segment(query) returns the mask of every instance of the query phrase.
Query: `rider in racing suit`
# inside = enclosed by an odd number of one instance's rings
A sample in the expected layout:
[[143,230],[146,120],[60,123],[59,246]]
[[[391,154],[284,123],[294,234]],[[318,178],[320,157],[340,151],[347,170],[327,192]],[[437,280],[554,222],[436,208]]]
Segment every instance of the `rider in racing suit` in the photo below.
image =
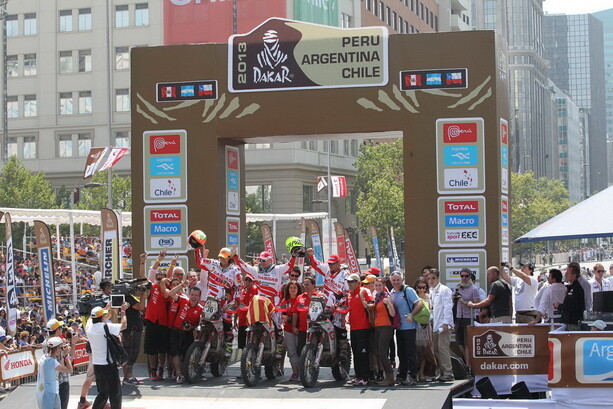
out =
[[[236,291],[241,282],[241,273],[238,267],[232,258],[232,251],[228,248],[222,248],[218,255],[218,260],[215,260],[207,258],[209,250],[203,247],[195,249],[196,264],[201,268],[200,282],[208,281],[207,295],[202,299],[212,297],[221,301],[221,308],[226,306],[228,302],[232,301]],[[224,333],[226,344],[226,355],[231,356],[233,339],[232,322],[232,316],[227,312],[223,314],[223,321]]]

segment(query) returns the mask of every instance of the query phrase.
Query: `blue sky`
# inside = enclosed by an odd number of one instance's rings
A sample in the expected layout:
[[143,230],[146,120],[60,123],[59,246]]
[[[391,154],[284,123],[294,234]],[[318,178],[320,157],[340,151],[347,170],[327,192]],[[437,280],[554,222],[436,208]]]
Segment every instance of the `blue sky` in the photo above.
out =
[[551,14],[555,13],[578,14],[590,13],[612,8],[613,8],[613,1],[609,0],[584,0],[580,1],[576,0],[544,0],[543,5],[544,11]]

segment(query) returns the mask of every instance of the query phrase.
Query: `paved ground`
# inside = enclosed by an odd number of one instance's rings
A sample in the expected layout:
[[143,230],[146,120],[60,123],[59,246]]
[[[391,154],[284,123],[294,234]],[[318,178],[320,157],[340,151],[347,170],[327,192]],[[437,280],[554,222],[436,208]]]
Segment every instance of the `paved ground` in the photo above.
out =
[[[413,409],[450,407],[451,393],[456,394],[468,387],[468,381],[458,381],[450,383],[424,383],[411,387],[398,386],[393,388],[383,388],[375,386],[363,387],[355,387],[334,381],[329,368],[322,368],[319,383],[313,389],[304,389],[300,383],[287,381],[289,374],[275,380],[263,380],[255,387],[246,387],[235,378],[241,372],[237,363],[228,368],[227,376],[215,378],[207,374],[207,378],[200,383],[191,385],[185,384],[179,385],[172,381],[152,382],[146,378],[146,368],[139,364],[134,373],[145,382],[138,387],[123,386],[123,409],[167,409],[179,407],[186,409],[196,408],[201,409],[206,405],[214,404],[216,409],[246,409],[246,404],[251,409],[270,409],[275,406],[292,409],[347,409],[359,405],[361,409],[404,409],[409,406]],[[0,407],[27,408],[36,408],[35,384],[27,384],[19,387],[0,403]],[[71,394],[68,409],[75,409],[84,375],[71,377]],[[97,392],[95,386],[90,391],[88,399],[93,401]]]

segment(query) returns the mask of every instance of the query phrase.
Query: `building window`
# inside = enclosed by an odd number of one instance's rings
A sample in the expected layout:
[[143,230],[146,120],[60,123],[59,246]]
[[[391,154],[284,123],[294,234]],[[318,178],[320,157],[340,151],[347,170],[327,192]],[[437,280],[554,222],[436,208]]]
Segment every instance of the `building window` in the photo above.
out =
[[37,74],[37,69],[36,54],[25,54],[24,57],[24,76],[33,76]]
[[36,20],[36,13],[26,13],[24,16],[24,35],[36,35],[37,33]]
[[129,69],[130,65],[130,58],[129,47],[115,47],[115,69],[120,70]]
[[6,106],[7,104],[7,117],[10,118],[18,118],[19,116],[19,108],[18,97],[16,96],[8,96]]
[[23,142],[23,159],[35,159],[36,157],[37,152],[36,147],[36,137],[32,136],[28,136],[30,137],[24,137]]
[[73,143],[71,133],[66,135],[59,135],[58,142],[58,157],[70,157],[74,156],[73,149]]
[[73,113],[73,98],[72,93],[68,92],[66,93],[60,93],[60,115],[72,115]]
[[356,157],[358,157],[359,149],[359,141],[355,139],[351,141],[351,156]]
[[351,155],[350,154],[350,141],[348,140],[343,140],[343,146],[344,154],[347,156]]
[[79,72],[90,72],[92,71],[92,67],[91,50],[79,50]]
[[129,89],[116,89],[115,94],[115,101],[116,105],[115,108],[116,112],[130,112],[130,106]]
[[37,115],[37,100],[36,95],[25,95],[24,98],[24,117],[36,117]]
[[404,19],[401,17],[399,17],[399,31],[400,33],[404,33],[405,32],[404,29]]
[[393,14],[393,18],[392,25],[394,30],[397,31],[398,31],[398,17],[396,12],[394,10]]
[[135,26],[148,26],[149,24],[149,14],[148,3],[139,3],[135,5]]
[[338,154],[338,140],[334,140],[330,141],[330,146],[331,148],[330,153],[333,154]]
[[373,12],[375,16],[377,16],[379,15],[379,11],[378,0],[373,0]]
[[312,212],[313,210],[314,191],[314,187],[313,186],[303,185],[303,212]]
[[7,56],[7,76],[10,77],[17,77],[19,74],[19,69],[18,56],[16,55],[9,55],[11,56]]
[[371,11],[372,7],[371,6],[371,0],[366,0],[366,10]]
[[6,23],[7,37],[12,37],[17,36],[19,35],[18,24],[18,16],[16,15],[7,15],[6,18]]
[[82,8],[84,9],[79,9],[79,31],[88,31],[92,29],[91,12],[91,8]]
[[425,18],[426,24],[430,24],[429,15],[430,15],[429,10],[426,6],[425,11]]
[[391,26],[391,13],[389,5],[387,8],[386,6],[386,21],[388,26]]
[[59,32],[69,32],[73,31],[73,25],[72,10],[60,10],[59,15]]
[[18,156],[18,147],[17,138],[12,137],[8,137],[10,138],[7,138],[7,156],[9,157],[14,156]]
[[128,5],[119,5],[115,6],[115,27],[118,28],[128,27],[129,23],[129,14]]
[[91,91],[82,91],[80,92],[79,93],[79,114],[91,114],[92,112],[92,98]]
[[344,28],[350,28],[352,23],[351,16],[345,13],[341,13],[341,27]]
[[116,147],[129,148],[130,146],[130,140],[129,131],[116,131],[115,134],[115,145]]
[[88,155],[92,144],[92,138],[91,134],[87,133],[82,133],[84,134],[78,134],[78,156],[83,157]]
[[385,6],[383,2],[380,2],[379,5],[379,16],[381,20],[381,21],[385,22]]
[[59,56],[59,73],[63,74],[68,73],[72,73],[73,71],[73,58],[72,51],[60,51]]

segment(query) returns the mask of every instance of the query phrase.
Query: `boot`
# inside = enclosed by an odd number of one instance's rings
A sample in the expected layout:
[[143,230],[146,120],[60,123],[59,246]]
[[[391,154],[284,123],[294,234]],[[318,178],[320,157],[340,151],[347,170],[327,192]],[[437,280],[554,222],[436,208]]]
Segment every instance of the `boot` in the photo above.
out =
[[395,380],[393,372],[386,372],[384,381],[380,383],[380,386],[384,387],[388,387],[396,385],[395,384]]

